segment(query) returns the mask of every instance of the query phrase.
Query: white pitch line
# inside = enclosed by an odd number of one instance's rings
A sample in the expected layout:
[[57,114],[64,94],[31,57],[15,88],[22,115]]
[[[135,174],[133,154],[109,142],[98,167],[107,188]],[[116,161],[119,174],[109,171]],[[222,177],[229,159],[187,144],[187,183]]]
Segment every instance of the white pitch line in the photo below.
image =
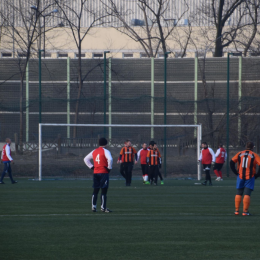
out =
[[203,214],[189,213],[185,213],[167,214],[152,214],[154,215],[148,214],[112,214],[114,213],[107,214],[103,213],[101,214],[95,213],[91,213],[89,214],[30,214],[32,215],[28,214],[22,215],[24,214],[18,215],[0,215],[0,217],[40,217],[65,216],[100,216],[105,215],[124,216],[150,216],[148,217],[155,216],[197,216],[230,216],[235,214]]

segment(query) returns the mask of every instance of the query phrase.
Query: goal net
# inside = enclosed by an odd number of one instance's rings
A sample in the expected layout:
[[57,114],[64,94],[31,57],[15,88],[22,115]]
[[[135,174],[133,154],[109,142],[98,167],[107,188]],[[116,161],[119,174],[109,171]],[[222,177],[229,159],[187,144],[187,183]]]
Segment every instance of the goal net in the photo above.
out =
[[[201,125],[143,125],[91,124],[59,124],[43,123],[39,125],[39,158],[38,163],[39,169],[37,178],[40,180],[45,179],[58,179],[62,178],[72,179],[91,178],[93,171],[88,169],[83,160],[86,155],[93,150],[98,147],[98,139],[101,137],[106,137],[108,141],[107,149],[111,152],[113,159],[113,169],[110,174],[112,178],[120,178],[120,164],[117,163],[120,151],[124,145],[125,140],[130,140],[133,146],[137,151],[142,148],[143,143],[149,144],[151,140],[155,141],[162,156],[162,167],[160,170],[163,176],[170,178],[196,178],[201,179],[201,167],[198,161],[200,150],[202,131]],[[140,161],[133,167],[133,179],[142,177]]]

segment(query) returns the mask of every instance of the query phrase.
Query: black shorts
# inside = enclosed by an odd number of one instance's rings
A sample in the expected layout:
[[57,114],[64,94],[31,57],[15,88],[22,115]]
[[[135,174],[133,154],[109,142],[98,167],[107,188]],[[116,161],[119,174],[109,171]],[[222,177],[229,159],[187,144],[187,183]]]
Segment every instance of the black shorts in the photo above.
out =
[[103,173],[99,174],[93,174],[93,187],[94,189],[101,188],[101,189],[108,188],[109,184],[109,174],[107,173]]
[[215,163],[214,166],[213,170],[221,171],[220,170],[222,169],[223,165],[224,164]]
[[148,175],[148,165],[146,164],[141,164],[142,174],[143,175]]
[[211,168],[211,164],[203,164],[203,171],[210,170]]

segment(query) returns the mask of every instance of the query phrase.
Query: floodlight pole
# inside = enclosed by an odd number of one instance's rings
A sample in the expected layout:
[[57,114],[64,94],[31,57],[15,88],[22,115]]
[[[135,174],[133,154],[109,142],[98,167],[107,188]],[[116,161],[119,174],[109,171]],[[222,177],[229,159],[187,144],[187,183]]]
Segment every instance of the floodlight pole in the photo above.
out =
[[[106,54],[111,52],[109,51],[104,51],[104,124],[106,124],[106,89],[107,81],[106,83],[107,78],[106,73]],[[106,127],[104,127],[104,137],[106,137]]]
[[[164,55],[164,125],[168,124],[167,123],[167,62],[168,54],[171,52],[166,52]],[[164,168],[164,175],[166,178],[166,155],[167,151],[166,146],[166,140],[167,134],[166,127],[164,127]]]

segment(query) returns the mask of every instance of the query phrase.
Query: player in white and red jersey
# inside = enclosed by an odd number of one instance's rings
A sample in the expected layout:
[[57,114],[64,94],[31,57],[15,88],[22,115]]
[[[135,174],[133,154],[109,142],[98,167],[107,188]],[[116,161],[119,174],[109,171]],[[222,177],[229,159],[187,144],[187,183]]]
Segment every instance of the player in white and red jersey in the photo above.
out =
[[223,181],[222,174],[221,170],[227,158],[227,154],[225,149],[224,149],[222,144],[219,144],[219,148],[215,154],[216,160],[213,170],[217,177],[216,181]]
[[199,158],[199,162],[201,162],[203,166],[203,170],[204,170],[206,174],[206,178],[205,182],[202,183],[202,185],[207,185],[207,181],[209,181],[209,185],[211,186],[212,185],[210,173],[211,164],[215,162],[215,155],[212,149],[208,147],[207,143],[205,142],[202,143],[202,148],[201,153]]
[[1,164],[3,161],[4,167],[4,169],[1,176],[0,180],[0,184],[4,184],[3,180],[5,176],[6,173],[8,173],[11,181],[13,185],[14,184],[18,182],[14,180],[13,180],[11,167],[11,163],[14,163],[11,154],[11,150],[10,146],[11,144],[11,140],[10,138],[6,138],[6,143],[3,147],[1,157]]
[[[107,140],[104,138],[100,138],[99,141],[99,148],[98,148],[94,150],[85,157],[84,160],[85,164],[91,169],[93,169],[93,186],[94,190],[92,196],[92,211],[96,213],[96,207],[99,190],[101,189],[101,211],[108,213],[111,212],[106,206],[107,196],[106,196],[109,184],[109,173],[112,168],[112,166],[113,160],[110,151],[106,150],[105,148],[107,144]],[[94,166],[91,162],[92,159],[94,163]]]
[[142,145],[142,149],[139,150],[137,154],[137,160],[138,162],[140,158],[140,162],[142,171],[143,180],[143,184],[150,184],[150,182],[148,182],[148,173],[147,158],[147,154],[149,150],[146,143],[143,143]]

